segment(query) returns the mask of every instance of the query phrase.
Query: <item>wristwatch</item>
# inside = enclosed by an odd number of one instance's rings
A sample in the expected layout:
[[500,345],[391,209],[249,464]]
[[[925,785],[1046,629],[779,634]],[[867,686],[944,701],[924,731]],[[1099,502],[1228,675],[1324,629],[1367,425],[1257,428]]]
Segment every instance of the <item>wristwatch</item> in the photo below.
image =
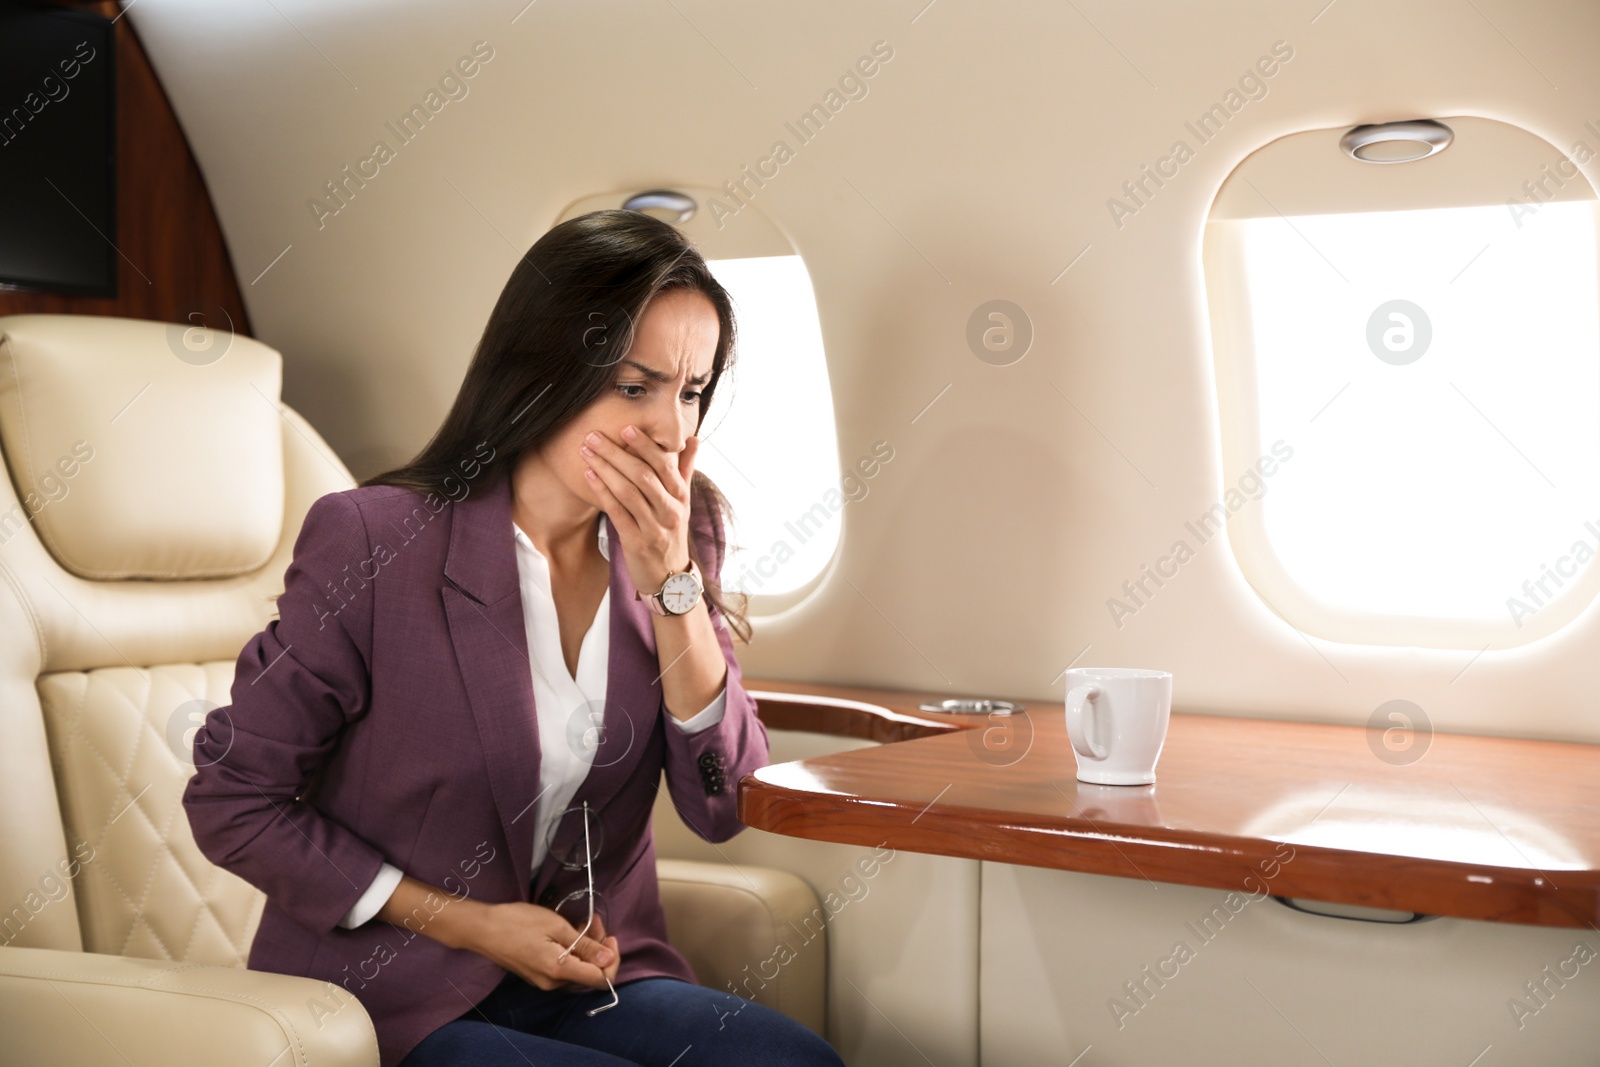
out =
[[636,599],[642,599],[650,611],[658,615],[673,616],[686,614],[694,608],[702,596],[703,584],[696,564],[692,559],[684,571],[669,573],[658,592],[647,596],[636,590]]

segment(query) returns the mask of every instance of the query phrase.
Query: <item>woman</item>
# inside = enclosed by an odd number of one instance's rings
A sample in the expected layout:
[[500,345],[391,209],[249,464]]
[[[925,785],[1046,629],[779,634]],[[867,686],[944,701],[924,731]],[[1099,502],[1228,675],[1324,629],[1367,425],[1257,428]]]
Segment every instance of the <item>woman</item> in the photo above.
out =
[[263,890],[267,900],[248,965],[332,982],[327,1010],[351,993],[374,1020],[384,1067],[453,1064],[615,1065],[842,1064],[822,1039],[784,1015],[701,985],[666,939],[649,818],[663,772],[677,811],[702,838],[718,843],[737,833],[736,782],[768,761],[767,739],[733,653],[729,625],[748,641],[749,624],[723,601],[718,579],[725,551],[720,492],[694,468],[700,424],[734,352],[732,304],[691,244],[670,225],[631,211],[600,211],[561,224],[540,239],[512,272],[443,425],[412,463],[316,501],[308,511],[273,622],[241,652],[229,707],[216,709],[195,741],[196,772],[183,798],[196,841],[209,858]]

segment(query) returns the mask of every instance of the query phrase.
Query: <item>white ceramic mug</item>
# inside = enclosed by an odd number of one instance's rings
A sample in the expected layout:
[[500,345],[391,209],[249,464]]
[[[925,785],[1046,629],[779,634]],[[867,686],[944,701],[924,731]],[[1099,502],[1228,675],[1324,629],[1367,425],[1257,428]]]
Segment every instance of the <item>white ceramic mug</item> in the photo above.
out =
[[1130,668],[1077,668],[1066,671],[1066,727],[1076,756],[1078,780],[1101,785],[1145,785],[1155,782],[1154,770],[1166,737],[1170,718],[1172,675],[1168,672]]

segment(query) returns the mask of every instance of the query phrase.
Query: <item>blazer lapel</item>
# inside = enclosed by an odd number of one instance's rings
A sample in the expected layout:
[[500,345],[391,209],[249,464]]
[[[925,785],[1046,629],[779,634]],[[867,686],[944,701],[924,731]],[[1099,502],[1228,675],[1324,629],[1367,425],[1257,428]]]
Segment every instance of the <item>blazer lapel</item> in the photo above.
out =
[[442,590],[451,636],[482,746],[487,774],[520,886],[526,891],[531,868],[540,757],[531,672],[512,527],[510,478],[505,476],[453,505],[450,541],[444,572],[449,582]]
[[[601,519],[606,524],[610,557],[609,644],[606,696],[602,722],[589,770],[568,806],[577,807],[587,800],[593,809],[599,809],[619,792],[636,767],[656,725],[662,697],[654,631],[649,610],[635,596],[636,591],[623,556],[619,536],[608,515]],[[582,821],[570,818],[557,828],[559,851],[572,856],[582,851],[578,844]],[[546,856],[536,879],[535,894],[543,891],[558,870],[555,850]],[[607,851],[623,846],[623,842],[607,842]]]

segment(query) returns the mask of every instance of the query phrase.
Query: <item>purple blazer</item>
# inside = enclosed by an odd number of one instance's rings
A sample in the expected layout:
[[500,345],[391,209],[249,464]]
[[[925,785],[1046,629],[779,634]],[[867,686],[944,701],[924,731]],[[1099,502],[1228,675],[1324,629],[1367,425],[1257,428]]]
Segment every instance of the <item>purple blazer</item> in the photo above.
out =
[[[195,772],[183,796],[194,838],[205,856],[265,892],[266,904],[249,958],[250,968],[327,980],[324,1010],[332,1013],[356,997],[374,1021],[384,1067],[392,1067],[433,1030],[465,1012],[499,983],[506,971],[473,952],[447,948],[419,931],[427,913],[397,926],[375,919],[352,931],[337,926],[386,862],[456,897],[492,902],[531,901],[549,906],[586,882],[549,854],[536,873],[531,870],[540,749],[512,527],[510,482],[502,470],[457,501],[395,487],[364,487],[322,496],[307,512],[274,620],[242,649],[228,706],[213,710],[195,741]],[[715,727],[687,734],[666,722],[651,614],[636,596],[621,550],[611,551],[609,659],[601,745],[572,803],[598,808],[605,836],[594,877],[622,955],[617,983],[657,975],[696,980],[685,959],[667,943],[650,818],[663,770],[673,803],[687,825],[709,842],[725,841],[743,828],[737,813],[737,782],[768,760],[768,737],[742,681],[726,622],[710,608],[727,665],[725,715]],[[711,525],[722,518],[696,503],[691,531],[705,572],[721,573]],[[612,546],[621,541],[606,516]]]

